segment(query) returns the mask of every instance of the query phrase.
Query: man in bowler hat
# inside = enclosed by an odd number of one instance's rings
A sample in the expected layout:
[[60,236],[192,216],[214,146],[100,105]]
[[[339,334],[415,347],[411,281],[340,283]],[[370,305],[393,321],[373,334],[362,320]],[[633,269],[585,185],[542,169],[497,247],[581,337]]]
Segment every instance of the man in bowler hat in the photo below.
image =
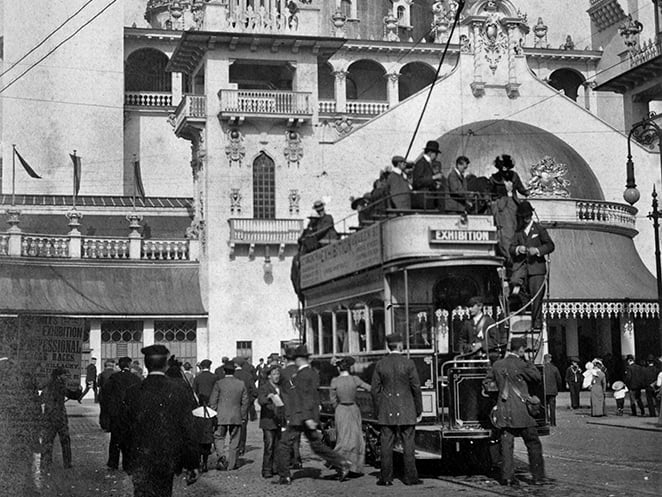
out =
[[320,419],[319,408],[320,403],[319,392],[319,377],[317,372],[310,367],[309,360],[309,355],[306,345],[300,345],[295,348],[292,354],[295,358],[297,370],[288,384],[282,384],[281,391],[289,390],[287,396],[289,404],[286,410],[287,422],[286,431],[282,434],[277,453],[279,478],[279,483],[285,485],[291,484],[290,463],[293,441],[303,433],[307,438],[314,453],[325,460],[329,465],[337,469],[340,480],[345,480],[351,468],[351,463],[335,452],[322,441],[322,434],[318,428]]
[[513,287],[513,294],[518,286],[524,286],[528,291],[529,298],[534,298],[531,307],[533,330],[542,330],[542,307],[543,293],[541,289],[545,282],[547,270],[545,256],[553,252],[555,248],[554,244],[546,229],[541,225],[533,221],[533,206],[527,201],[522,201],[517,208],[517,219],[518,227],[513,241],[510,247],[510,252],[513,262],[513,270],[511,280]]
[[534,484],[545,483],[545,476],[542,447],[536,428],[536,421],[528,412],[526,400],[529,396],[528,383],[537,383],[541,381],[541,374],[533,363],[525,360],[526,339],[521,338],[512,338],[510,344],[510,351],[506,353],[505,357],[495,362],[486,378],[496,381],[499,389],[497,403],[500,425],[506,425],[501,429],[500,442],[502,462],[501,469],[501,484],[511,486],[519,485],[514,476],[514,437],[518,436],[523,438],[528,454],[530,471],[532,475]]
[[399,432],[402,441],[404,456],[404,472],[402,481],[407,485],[421,484],[415,464],[415,448],[414,444],[415,426],[422,418],[422,399],[419,377],[414,363],[402,354],[404,346],[403,337],[398,334],[386,336],[389,354],[377,362],[372,380],[371,391],[381,432],[380,438],[381,448],[381,462],[380,477],[376,485],[383,486],[393,486],[393,447],[396,436]]
[[[434,141],[428,141],[425,147],[422,157],[415,163],[412,174],[412,184],[413,190],[421,192],[431,191],[435,191],[437,183],[443,180],[442,172],[434,173],[433,163],[440,154],[440,150],[438,142]],[[413,194],[412,201],[412,207],[415,209],[432,209],[435,205],[435,201],[431,198],[426,198],[425,193]]]
[[171,497],[174,475],[186,469],[189,482],[195,481],[198,462],[198,445],[196,441],[192,411],[196,407],[190,402],[191,396],[184,383],[165,376],[169,352],[164,345],[151,345],[142,349],[148,374],[141,384],[130,387],[126,392],[125,398],[124,415],[128,429],[129,466],[126,471],[131,475],[134,487],[134,497]]

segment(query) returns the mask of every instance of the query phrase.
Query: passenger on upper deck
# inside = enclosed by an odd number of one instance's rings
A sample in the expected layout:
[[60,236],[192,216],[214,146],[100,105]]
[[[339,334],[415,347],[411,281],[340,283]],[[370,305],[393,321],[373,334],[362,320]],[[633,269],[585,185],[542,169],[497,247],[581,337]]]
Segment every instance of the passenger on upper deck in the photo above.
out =
[[405,171],[407,164],[406,158],[397,155],[392,158],[393,169],[386,179],[389,191],[390,199],[390,207],[401,210],[406,210],[411,209],[411,186],[408,181]]
[[492,193],[496,198],[493,213],[498,230],[498,247],[500,251],[500,255],[506,258],[507,266],[510,266],[510,256],[509,251],[516,229],[516,213],[519,202],[518,193],[524,196],[528,196],[529,192],[524,186],[518,174],[513,170],[515,165],[510,155],[504,154],[495,159],[494,165],[497,170],[490,178]]
[[[412,177],[412,186],[414,190],[422,192],[428,191],[432,192],[437,190],[437,182],[441,182],[444,175],[440,172],[434,172],[433,163],[440,154],[439,144],[435,141],[428,141],[424,149],[424,154],[414,165]],[[413,194],[412,203],[412,207],[416,209],[431,209],[435,207],[435,201],[431,198],[427,198],[424,193]]]
[[473,205],[468,189],[467,179],[465,175],[471,161],[465,156],[459,156],[456,160],[456,166],[448,175],[447,181],[449,197],[446,201],[445,211],[451,213],[467,214],[472,209]]
[[300,244],[300,252],[304,254],[312,251],[318,248],[323,244],[327,244],[338,239],[338,235],[334,227],[334,221],[332,216],[325,213],[325,205],[321,200],[317,200],[313,205],[313,211],[309,217],[309,221],[308,225],[304,230],[299,240]]

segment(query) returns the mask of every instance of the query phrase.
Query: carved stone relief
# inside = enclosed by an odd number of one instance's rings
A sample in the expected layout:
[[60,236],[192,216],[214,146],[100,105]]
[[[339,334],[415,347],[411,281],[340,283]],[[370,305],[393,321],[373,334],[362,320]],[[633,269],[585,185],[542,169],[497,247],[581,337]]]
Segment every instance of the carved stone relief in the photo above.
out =
[[242,210],[241,206],[242,198],[243,198],[240,192],[240,189],[236,188],[232,188],[229,195],[230,201],[230,208],[231,214],[241,214],[241,210]]
[[291,189],[288,195],[289,207],[289,211],[290,215],[298,215],[300,212],[300,208],[299,206],[301,198],[298,189]]
[[353,128],[353,123],[352,119],[344,116],[335,121],[333,125],[337,133],[341,136],[343,136],[351,132]]
[[528,184],[531,197],[545,197],[566,198],[570,197],[570,193],[568,189],[570,182],[564,177],[567,175],[568,169],[566,164],[556,162],[554,158],[547,156],[538,162],[530,167],[531,177]]
[[292,130],[288,130],[285,132],[286,146],[284,150],[284,156],[289,166],[295,163],[298,167],[304,155],[301,136],[297,131]]
[[244,137],[240,131],[235,129],[229,129],[226,133],[228,143],[225,148],[226,155],[229,161],[229,165],[231,166],[235,165],[240,166],[245,156],[246,150],[244,144]]

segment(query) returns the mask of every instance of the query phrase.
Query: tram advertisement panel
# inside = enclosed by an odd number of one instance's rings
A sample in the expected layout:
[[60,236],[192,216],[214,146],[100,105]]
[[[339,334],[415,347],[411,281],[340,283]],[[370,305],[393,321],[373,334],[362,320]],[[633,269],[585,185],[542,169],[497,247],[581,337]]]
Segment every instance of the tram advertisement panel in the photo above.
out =
[[361,230],[353,235],[302,256],[301,261],[301,288],[307,288],[332,279],[380,264],[381,258],[380,226],[377,224]]
[[80,385],[81,366],[83,343],[86,326],[86,320],[82,319],[54,316],[43,316],[21,315],[18,320],[20,342],[18,360],[23,370],[35,372],[36,378],[39,385],[43,385],[49,380],[51,372],[56,368],[65,368],[69,373],[67,380],[67,387],[74,389]]

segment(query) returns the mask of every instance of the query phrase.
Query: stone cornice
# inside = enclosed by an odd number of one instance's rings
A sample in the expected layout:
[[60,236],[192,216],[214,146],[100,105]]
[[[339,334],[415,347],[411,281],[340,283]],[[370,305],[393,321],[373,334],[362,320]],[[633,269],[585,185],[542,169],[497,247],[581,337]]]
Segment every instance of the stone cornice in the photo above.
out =
[[603,31],[626,18],[626,14],[618,0],[591,0],[591,5],[587,12],[593,22],[597,27],[599,31]]

